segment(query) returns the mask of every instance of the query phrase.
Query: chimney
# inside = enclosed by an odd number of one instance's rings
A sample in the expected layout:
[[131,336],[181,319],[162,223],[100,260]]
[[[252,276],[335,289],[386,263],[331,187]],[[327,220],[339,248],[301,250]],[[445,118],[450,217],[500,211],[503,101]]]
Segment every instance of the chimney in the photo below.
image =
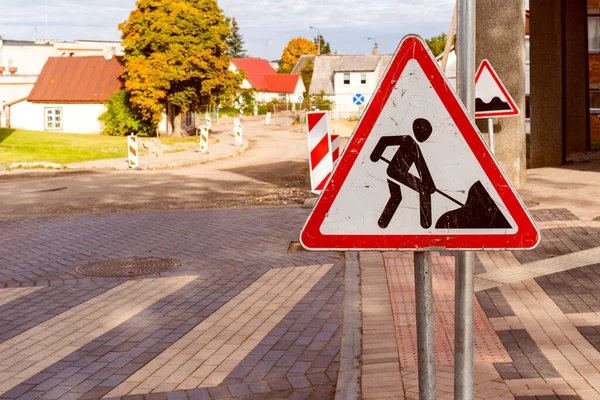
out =
[[373,49],[372,48],[372,53],[373,55],[377,55],[378,51],[378,45],[379,44],[375,43]]
[[104,57],[106,60],[110,60],[115,56],[116,50],[116,48],[114,47],[105,47],[104,50]]

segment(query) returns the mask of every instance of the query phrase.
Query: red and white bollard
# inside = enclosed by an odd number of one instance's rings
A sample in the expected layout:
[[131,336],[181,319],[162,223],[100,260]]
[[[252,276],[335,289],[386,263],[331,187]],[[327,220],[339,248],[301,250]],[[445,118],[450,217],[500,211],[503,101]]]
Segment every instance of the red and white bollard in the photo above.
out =
[[207,113],[205,115],[205,126],[209,131],[212,127],[212,124],[210,115],[211,114]]
[[138,147],[137,141],[137,137],[132,133],[127,137],[128,147],[128,162],[129,168],[135,169],[139,166]]
[[341,140],[339,135],[330,135],[331,139],[331,147],[332,161],[334,166],[336,165],[340,155],[340,144]]
[[327,112],[308,112],[307,115],[309,161],[311,185],[311,191],[318,194],[322,191],[332,171],[333,165],[331,154],[331,140],[329,130],[329,118]]
[[243,141],[243,131],[241,122],[239,118],[234,118],[234,144],[237,145],[242,145]]
[[244,114],[244,107],[242,107],[240,108],[240,112],[239,116],[240,120],[243,120]]
[[200,151],[204,153],[208,151],[208,140],[209,130],[207,126],[202,126],[200,129],[200,136],[199,134],[200,142]]

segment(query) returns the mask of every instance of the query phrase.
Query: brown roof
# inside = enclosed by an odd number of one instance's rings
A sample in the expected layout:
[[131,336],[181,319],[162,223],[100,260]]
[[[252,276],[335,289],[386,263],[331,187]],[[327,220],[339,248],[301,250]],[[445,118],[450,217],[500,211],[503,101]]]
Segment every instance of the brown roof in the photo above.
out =
[[86,56],[82,57],[50,57],[44,66],[30,94],[27,99],[32,102],[96,103],[108,101],[112,94],[118,91],[123,87],[120,77],[123,68],[120,57],[114,57],[108,61],[104,56]]

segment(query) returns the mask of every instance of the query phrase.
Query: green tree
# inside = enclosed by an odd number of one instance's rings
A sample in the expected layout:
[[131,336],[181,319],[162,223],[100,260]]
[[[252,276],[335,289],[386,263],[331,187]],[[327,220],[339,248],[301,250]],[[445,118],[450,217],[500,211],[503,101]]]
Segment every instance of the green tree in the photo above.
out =
[[314,43],[309,40],[304,38],[299,37],[290,40],[288,44],[284,50],[281,59],[281,63],[278,72],[281,73],[290,73],[293,68],[297,62],[300,56],[306,54],[317,54],[317,47]]
[[133,133],[139,136],[152,136],[156,135],[156,124],[142,119],[138,112],[133,109],[129,100],[129,96],[125,90],[120,90],[112,95],[107,105],[107,110],[99,116],[99,120],[104,123],[104,133],[113,136],[121,136]]
[[236,58],[242,58],[246,56],[244,46],[244,42],[240,30],[239,25],[234,17],[229,20],[230,26],[230,33],[227,39],[227,43],[228,47],[227,54],[229,57]]
[[447,34],[443,33],[439,35],[425,40],[431,51],[436,57],[441,54],[443,53],[446,44],[447,38]]
[[301,70],[300,73],[305,87],[307,92],[310,90],[310,86],[312,79],[314,67],[314,61],[313,59],[309,59]]
[[334,102],[330,100],[325,97],[326,96],[324,91],[321,91],[319,94],[313,95],[310,98],[311,103],[312,107],[313,107],[320,110],[331,110],[333,106]]
[[131,104],[145,121],[156,123],[160,122],[162,112],[166,109],[173,127],[170,131],[175,136],[181,136],[181,115],[188,111],[198,111],[202,105],[215,104],[227,105],[232,102],[241,82],[241,76],[229,71],[230,59],[227,55],[227,39],[230,33],[230,29],[226,19],[215,0],[137,0],[136,9],[131,12],[128,20],[119,25],[125,49],[123,78],[125,82],[125,88],[130,97]]
[[320,36],[314,38],[313,41],[314,44],[317,45],[319,44],[318,37],[319,39],[320,37],[320,53],[321,55],[330,53],[331,52],[330,43],[324,40],[323,35],[318,35]]

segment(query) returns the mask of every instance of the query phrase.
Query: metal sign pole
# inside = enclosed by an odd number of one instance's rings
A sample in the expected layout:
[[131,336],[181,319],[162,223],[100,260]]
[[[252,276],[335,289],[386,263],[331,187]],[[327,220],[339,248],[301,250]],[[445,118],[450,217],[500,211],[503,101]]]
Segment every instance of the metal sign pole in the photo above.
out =
[[[455,279],[455,351],[454,374],[454,400],[473,400],[473,308],[474,286],[473,282],[474,266],[474,251],[462,251],[456,256]],[[475,113],[475,12],[475,0],[458,0],[458,82],[459,96],[466,107],[468,114],[473,118]]]
[[431,265],[431,253],[419,251],[414,253],[414,272],[415,280],[416,306],[417,339],[418,351],[418,364],[419,400],[435,400],[436,396],[434,336],[433,301],[432,276]]
[[492,154],[494,154],[494,127],[493,120],[492,118],[488,118],[488,128],[489,140],[489,144]]

